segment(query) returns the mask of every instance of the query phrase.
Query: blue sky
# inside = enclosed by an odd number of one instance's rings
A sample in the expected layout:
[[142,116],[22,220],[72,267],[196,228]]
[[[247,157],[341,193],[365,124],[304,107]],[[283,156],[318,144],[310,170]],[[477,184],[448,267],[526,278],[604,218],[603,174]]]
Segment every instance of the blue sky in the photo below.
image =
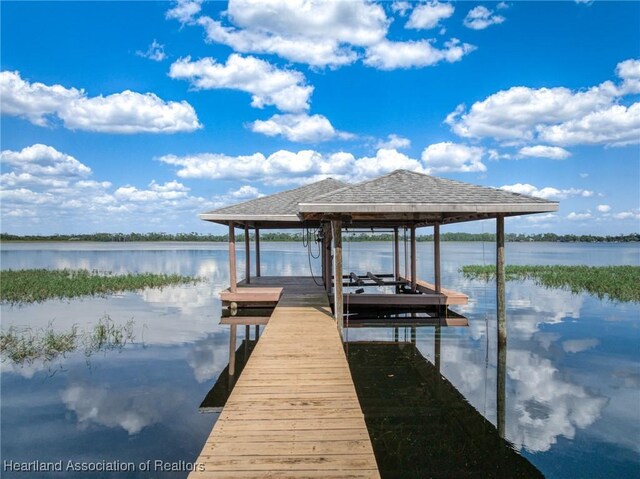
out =
[[[508,231],[613,234],[640,231],[640,2],[407,2],[239,0],[227,3],[186,0],[175,2],[1,2],[1,231],[22,234],[77,233],[103,231],[219,232],[223,229],[196,219],[199,212],[331,176],[355,183],[401,168],[561,201],[559,213],[508,220]],[[464,224],[447,230],[477,231],[491,226]]]

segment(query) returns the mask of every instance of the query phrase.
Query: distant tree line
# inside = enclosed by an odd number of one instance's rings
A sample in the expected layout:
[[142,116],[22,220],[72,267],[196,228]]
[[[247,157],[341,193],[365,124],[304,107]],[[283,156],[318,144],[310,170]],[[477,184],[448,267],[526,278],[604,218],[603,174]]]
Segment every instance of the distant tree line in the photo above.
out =
[[[105,242],[150,242],[167,241],[178,242],[182,241],[199,242],[224,242],[228,241],[228,235],[203,234],[194,232],[190,233],[178,233],[174,234],[153,232],[154,233],[113,233],[34,235],[15,235],[7,233],[0,233],[0,241],[82,241]],[[581,242],[585,243],[608,242],[640,242],[640,233],[601,236],[593,235],[575,235],[571,234],[561,235],[553,233],[533,234],[524,234],[506,233],[505,240],[511,242]],[[460,241],[465,242],[476,241],[495,242],[495,235],[491,233],[461,233],[447,232],[440,235],[442,241]],[[303,238],[303,232],[273,232],[261,231],[260,240],[264,242],[300,242]],[[355,242],[374,241],[393,241],[393,234],[357,233],[345,232],[342,240]],[[433,235],[419,235],[416,240],[420,242],[433,242]],[[244,235],[236,235],[236,241],[244,241]],[[255,235],[251,234],[252,240]]]

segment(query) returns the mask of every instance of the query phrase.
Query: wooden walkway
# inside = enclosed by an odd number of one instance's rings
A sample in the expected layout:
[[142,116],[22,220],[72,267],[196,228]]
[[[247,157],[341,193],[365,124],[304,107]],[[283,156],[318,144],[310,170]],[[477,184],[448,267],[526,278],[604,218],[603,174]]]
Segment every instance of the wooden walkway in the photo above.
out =
[[262,277],[252,278],[250,287],[284,287],[283,294],[196,462],[204,465],[205,470],[192,472],[189,479],[225,478],[380,478],[371,443],[340,338],[330,310],[326,292],[309,277]]

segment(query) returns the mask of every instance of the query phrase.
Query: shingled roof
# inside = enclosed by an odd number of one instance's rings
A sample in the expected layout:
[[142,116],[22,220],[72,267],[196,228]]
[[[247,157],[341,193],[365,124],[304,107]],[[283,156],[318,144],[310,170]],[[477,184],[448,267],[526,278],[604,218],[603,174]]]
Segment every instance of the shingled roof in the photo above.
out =
[[384,176],[340,189],[302,202],[298,205],[301,217],[308,219],[329,214],[341,214],[350,215],[355,221],[375,218],[424,220],[428,223],[436,221],[447,223],[495,216],[497,214],[514,215],[554,211],[558,210],[558,203],[498,189],[480,186],[405,170],[396,170]]
[[354,226],[403,225],[427,225],[435,223],[450,223],[490,218],[500,214],[507,216],[554,211],[558,210],[558,203],[498,189],[480,186],[405,170],[396,170],[384,176],[357,184],[351,185],[329,178],[312,184],[201,214],[200,219],[226,224],[230,221],[247,224],[251,226],[288,228],[300,226],[301,222],[315,223],[330,216],[346,217]]
[[345,187],[346,183],[330,178],[293,189],[254,199],[207,212],[199,215],[200,219],[225,224],[231,221],[265,227],[272,226],[281,227],[300,226],[301,220],[298,215],[298,203],[332,192]]

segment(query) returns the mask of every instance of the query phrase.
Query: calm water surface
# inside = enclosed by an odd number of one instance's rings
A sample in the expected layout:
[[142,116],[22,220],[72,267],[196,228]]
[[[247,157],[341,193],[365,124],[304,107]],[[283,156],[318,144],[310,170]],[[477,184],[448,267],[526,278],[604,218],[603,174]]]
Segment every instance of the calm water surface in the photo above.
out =
[[[198,407],[228,362],[228,328],[218,325],[222,308],[216,294],[228,284],[227,245],[194,243],[95,244],[91,243],[2,244],[0,268],[84,268],[117,273],[132,272],[178,273],[203,277],[206,283],[69,301],[54,301],[24,306],[0,305],[3,331],[11,326],[68,330],[75,325],[86,331],[106,315],[119,325],[133,319],[135,342],[117,350],[99,352],[89,356],[80,351],[52,361],[18,365],[5,361],[1,365],[1,455],[3,461],[133,462],[162,461],[180,465],[195,460],[215,420],[216,413],[200,413]],[[508,336],[505,435],[515,449],[547,478],[640,477],[640,305],[632,303],[614,303],[588,295],[539,287],[530,281],[507,283]],[[495,285],[464,278],[457,270],[464,264],[492,264],[495,258],[492,243],[442,243],[442,273],[444,286],[469,294],[469,305],[453,308],[469,318],[469,327],[441,328],[439,366],[450,394],[457,394],[488,422],[496,424],[496,360]],[[507,263],[514,264],[640,265],[640,255],[637,244],[507,244]],[[306,249],[294,243],[263,243],[262,248],[262,275],[309,275]],[[391,245],[379,243],[344,243],[345,270],[387,272],[393,267]],[[424,327],[417,330],[417,351],[428,376],[435,363],[435,327]],[[353,328],[347,331],[349,343],[393,340],[392,328]],[[418,243],[419,275],[426,279],[432,278],[432,244]],[[187,472],[137,471],[129,473],[98,474],[93,477],[185,477]],[[450,471],[420,469],[416,477],[458,475],[460,464],[453,464]],[[52,474],[29,473],[28,477],[86,477],[86,472]],[[421,450],[406,444],[393,455],[420,456]],[[27,477],[4,470],[1,477]],[[244,272],[243,255],[239,254],[238,272]],[[479,478],[488,471],[466,469]],[[321,274],[316,260],[311,262],[314,274]],[[351,355],[367,356],[354,346]],[[408,339],[409,332],[401,329],[400,339]]]

